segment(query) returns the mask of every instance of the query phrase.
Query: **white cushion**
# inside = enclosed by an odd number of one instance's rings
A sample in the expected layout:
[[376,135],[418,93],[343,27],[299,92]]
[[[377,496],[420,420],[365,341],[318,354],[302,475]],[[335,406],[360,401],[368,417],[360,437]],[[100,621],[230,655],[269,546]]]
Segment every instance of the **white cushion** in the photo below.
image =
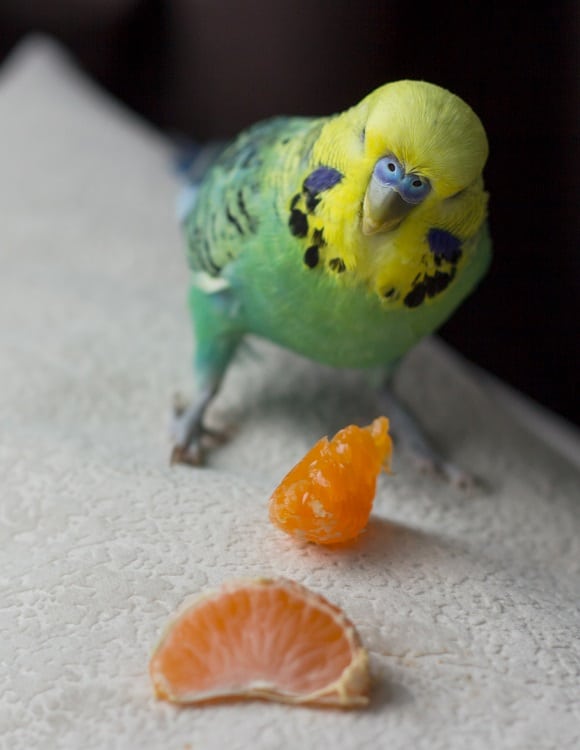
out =
[[[484,478],[488,489],[467,496],[435,480],[417,476],[406,456],[395,456],[395,476],[381,478],[372,521],[358,543],[340,551],[297,544],[267,521],[267,500],[276,483],[321,435],[376,416],[376,402],[359,374],[334,372],[262,343],[232,368],[213,414],[214,422],[237,427],[229,443],[214,452],[206,469],[169,468],[168,414],[175,390],[191,396],[191,335],[186,303],[188,274],[174,208],[179,185],[171,170],[171,147],[163,137],[91,84],[62,52],[44,39],[31,39],[5,64],[0,80],[0,553],[0,734],[11,748],[229,748],[508,748],[578,748],[579,680],[580,469],[564,455],[579,456],[577,432],[561,430],[552,418],[488,381],[440,343],[426,341],[407,359],[398,386],[454,460]],[[153,698],[147,674],[148,658],[166,620],[187,595],[234,577],[279,575],[297,579],[341,606],[355,622],[370,652],[375,682],[370,709],[348,713],[252,703],[178,710]]]

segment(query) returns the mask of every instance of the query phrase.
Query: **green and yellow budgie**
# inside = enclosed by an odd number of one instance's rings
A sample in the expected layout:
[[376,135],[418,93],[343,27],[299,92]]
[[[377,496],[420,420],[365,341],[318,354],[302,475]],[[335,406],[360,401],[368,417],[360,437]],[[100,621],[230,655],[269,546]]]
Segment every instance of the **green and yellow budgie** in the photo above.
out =
[[[481,175],[489,150],[481,120],[463,100],[440,87],[424,82],[406,80],[383,85],[343,114],[320,118],[278,118],[260,123],[241,133],[215,160],[199,184],[195,201],[184,219],[192,278],[190,302],[196,337],[195,370],[199,392],[197,401],[178,419],[173,460],[200,463],[204,412],[218,391],[226,369],[245,334],[256,334],[322,363],[347,368],[384,368],[387,376],[412,346],[439,327],[473,289],[488,268],[491,252],[486,219],[488,198]],[[462,474],[440,458],[425,440],[413,418],[390,396],[389,415],[410,441],[421,463],[461,481]]]

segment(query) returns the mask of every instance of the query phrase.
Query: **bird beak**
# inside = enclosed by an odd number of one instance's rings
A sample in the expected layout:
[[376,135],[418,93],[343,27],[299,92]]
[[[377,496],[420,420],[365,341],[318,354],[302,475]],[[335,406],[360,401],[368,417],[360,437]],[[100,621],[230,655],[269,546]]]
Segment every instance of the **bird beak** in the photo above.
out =
[[396,228],[416,204],[407,202],[393,187],[383,184],[373,175],[370,181],[363,201],[362,224],[362,232],[366,235],[371,235],[380,232],[386,232]]

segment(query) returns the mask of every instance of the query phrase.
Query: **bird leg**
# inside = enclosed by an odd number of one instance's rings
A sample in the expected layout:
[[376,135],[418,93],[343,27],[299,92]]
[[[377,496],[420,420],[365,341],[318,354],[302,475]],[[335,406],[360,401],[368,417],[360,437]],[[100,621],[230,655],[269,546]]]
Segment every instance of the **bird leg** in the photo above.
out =
[[196,466],[202,465],[205,457],[206,437],[224,441],[222,436],[204,425],[204,418],[208,408],[217,394],[226,371],[239,344],[243,335],[236,325],[236,301],[227,288],[213,293],[207,293],[194,285],[190,288],[189,297],[196,337],[194,364],[195,379],[198,387],[198,396],[188,407],[180,403],[175,404],[172,426],[174,445],[171,456],[171,464],[181,463]]
[[397,443],[410,453],[417,468],[424,474],[435,475],[442,477],[454,486],[463,489],[471,489],[475,483],[472,476],[444,458],[426,435],[416,418],[404,405],[393,392],[389,384],[384,384],[379,391],[379,400],[382,411],[389,418],[394,438]]
[[195,466],[203,465],[204,455],[203,437],[216,437],[216,433],[205,426],[203,420],[206,412],[218,389],[218,385],[207,387],[201,392],[196,400],[187,407],[176,399],[174,407],[172,426],[172,431],[174,442],[170,460],[171,465],[179,463]]

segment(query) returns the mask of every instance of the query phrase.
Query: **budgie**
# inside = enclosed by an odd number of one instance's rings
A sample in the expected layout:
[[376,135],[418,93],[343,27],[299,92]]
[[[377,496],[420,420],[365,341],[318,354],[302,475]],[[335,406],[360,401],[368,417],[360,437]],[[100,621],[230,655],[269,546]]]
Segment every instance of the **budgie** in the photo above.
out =
[[[403,80],[381,86],[348,111],[328,117],[278,117],[251,126],[223,149],[196,186],[196,196],[183,221],[192,276],[189,299],[196,339],[194,367],[197,381],[197,399],[178,418],[173,461],[201,463],[205,412],[217,393],[235,351],[246,334],[255,334],[317,361],[340,368],[384,369],[386,387],[400,359],[421,339],[438,328],[474,288],[488,268],[492,250],[487,225],[487,202],[482,173],[488,154],[487,136],[479,118],[461,98],[438,86],[423,81]],[[431,447],[417,421],[385,387],[383,394],[396,433],[399,428],[421,464],[461,482],[465,476]]]

